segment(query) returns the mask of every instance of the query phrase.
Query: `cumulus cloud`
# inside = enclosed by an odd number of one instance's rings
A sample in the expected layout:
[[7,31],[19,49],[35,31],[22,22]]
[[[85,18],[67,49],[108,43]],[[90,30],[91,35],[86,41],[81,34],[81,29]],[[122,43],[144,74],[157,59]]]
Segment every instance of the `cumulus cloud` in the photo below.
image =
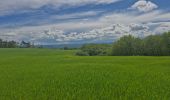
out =
[[164,23],[159,23],[159,26],[156,28],[155,28],[154,32],[159,34],[160,33],[170,31],[170,22],[162,22]]
[[154,3],[150,1],[143,0],[139,0],[139,1],[135,3],[135,4],[131,6],[131,9],[136,9],[142,12],[148,12],[153,10],[159,7]]
[[130,34],[135,36],[142,37],[148,35],[145,33],[149,33],[149,28],[146,26],[142,24],[131,24],[127,25],[123,24],[112,24],[114,25],[110,25],[110,26],[98,29],[94,29],[86,32],[79,32],[81,33],[75,32],[67,33],[54,27],[49,29],[45,29],[37,32],[38,31],[28,31],[27,34],[23,34],[21,30],[19,31],[20,30],[13,31],[16,32],[15,38],[16,37],[20,40],[25,39],[25,40],[29,38],[31,39],[31,41],[45,40],[49,39],[54,40],[58,42],[70,42],[75,41],[92,40],[98,41],[103,40],[111,40],[116,39],[124,35],[126,35]]
[[[118,39],[120,37],[124,35],[131,34],[138,37],[142,37],[155,33],[161,33],[167,31],[169,31],[170,26],[169,24],[170,22],[165,22],[170,19],[170,13],[166,13],[159,11],[154,11],[152,12],[146,13],[139,15],[135,13],[112,13],[104,15],[101,17],[91,20],[83,20],[73,21],[61,23],[45,25],[35,26],[27,26],[19,28],[9,30],[9,29],[5,30],[1,30],[1,33],[2,32],[0,37],[5,38],[7,38],[3,36],[7,34],[11,35],[11,37],[7,36],[9,38],[7,39],[12,39],[22,41],[20,40],[37,41],[51,40],[55,41],[59,43],[75,41],[91,40],[95,41],[110,40]],[[75,30],[83,30],[83,29],[87,31],[78,32]],[[87,13],[82,14],[83,15],[89,15],[88,11]],[[70,15],[71,17],[75,17],[74,15]],[[90,15],[92,14],[93,15],[91,12]],[[81,14],[80,15],[77,16],[81,16]],[[143,23],[145,24],[140,24]]]
[[[57,19],[58,20],[72,19],[72,20],[61,22],[55,23],[39,24],[36,26],[24,26],[17,28],[12,29],[10,28],[4,29],[0,31],[3,33],[0,33],[0,38],[7,39],[12,39],[21,41],[22,40],[35,41],[35,42],[48,40],[59,43],[69,42],[76,41],[104,41],[108,40],[112,41],[117,39],[124,35],[131,34],[137,37],[144,37],[151,34],[157,33],[161,33],[167,31],[169,31],[170,27],[169,23],[170,19],[170,13],[168,12],[164,12],[160,10],[157,10],[151,11],[152,2],[147,1],[143,0],[137,1],[139,2],[144,2],[144,4],[140,6],[145,8],[138,8],[140,9],[144,9],[146,11],[140,10],[143,12],[148,12],[146,13],[139,13],[135,11],[123,12],[115,12],[105,13],[101,16],[97,16],[96,15],[102,12],[103,11],[89,11],[85,12],[68,14],[62,15],[57,15],[51,16],[45,21],[52,21]],[[83,1],[77,0],[71,1],[73,0],[69,0],[68,2],[72,2],[72,4],[67,4],[71,6],[76,5],[76,3],[80,4],[80,6],[82,2],[87,3],[95,2],[96,4],[103,3],[109,3],[117,1],[118,0],[87,0]],[[95,18],[90,18],[82,19],[80,18],[85,16],[95,16]],[[65,4],[67,5],[66,1],[59,1],[64,2],[60,4]],[[40,6],[34,7],[30,7],[32,8],[36,8]],[[49,2],[51,0],[46,0],[46,2],[48,1]],[[44,23],[42,20],[40,23]],[[133,7],[134,9],[138,9],[132,6]],[[42,6],[43,4],[39,5]],[[10,34],[11,37],[9,37]]]
[[147,33],[149,33],[149,27],[142,24],[133,24],[133,23],[128,25],[120,24],[116,24],[106,27],[99,29],[94,29],[88,32],[80,32],[82,33],[73,32],[69,34],[66,34],[62,31],[55,30],[51,30],[47,31],[46,35],[47,35],[57,40],[58,41],[70,41],[85,40],[89,40],[93,39],[98,40],[109,39],[113,40],[114,38],[118,38],[124,35],[131,34],[135,36],[141,37],[142,35],[142,37],[148,35]]

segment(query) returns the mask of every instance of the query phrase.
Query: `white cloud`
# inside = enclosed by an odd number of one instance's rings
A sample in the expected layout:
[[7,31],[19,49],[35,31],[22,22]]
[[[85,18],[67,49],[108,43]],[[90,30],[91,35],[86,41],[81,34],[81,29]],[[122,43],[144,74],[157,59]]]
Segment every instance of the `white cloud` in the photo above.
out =
[[97,40],[110,39],[112,40],[116,38],[118,38],[124,35],[131,34],[135,36],[142,36],[142,37],[147,35],[149,35],[145,33],[149,33],[149,28],[147,26],[140,24],[131,24],[127,25],[121,24],[113,24],[115,25],[111,25],[111,26],[99,29],[94,29],[88,32],[76,33],[78,32],[73,32],[69,34],[65,34],[65,33],[61,31],[57,32],[54,32],[57,30],[51,30],[47,32],[48,36],[52,37],[58,41],[58,40],[61,41],[70,41],[87,40],[92,40],[90,39]]
[[66,7],[73,6],[77,6],[89,4],[106,4],[113,3],[121,0],[0,0],[0,15],[2,15],[15,12],[15,10],[17,10],[26,11],[30,9],[36,9],[46,5],[50,5],[55,7],[57,8],[62,6]]
[[121,23],[125,24],[132,23],[147,23],[155,21],[165,21],[170,20],[170,13],[168,12],[164,12],[157,10],[155,11],[154,11],[146,13],[139,14],[135,12],[118,13],[114,13],[106,15],[100,18],[100,21],[103,23]]
[[88,11],[86,12],[82,12],[69,14],[61,15],[54,15],[50,18],[59,20],[62,19],[70,19],[74,18],[87,17],[95,16],[103,11]]
[[[34,41],[50,39],[53,40],[60,42],[68,42],[75,41],[92,40],[98,41],[103,40],[111,40],[116,39],[124,35],[131,34],[135,36],[143,36],[148,35],[145,33],[149,33],[149,28],[147,26],[140,24],[131,24],[127,25],[123,24],[115,24],[107,27],[95,29],[85,32],[79,32],[81,33],[76,32],[72,32],[68,34],[67,34],[63,31],[59,30],[56,28],[55,27],[47,29],[41,29],[41,31],[28,31],[24,35],[22,30],[17,30],[12,32],[16,33],[14,37],[15,38],[19,39],[17,40],[27,39],[31,39],[28,41]],[[25,33],[25,30],[24,31]]]
[[[124,13],[120,12],[114,13],[110,13],[102,16],[98,18],[85,20],[74,20],[61,23],[51,24],[36,26],[26,26],[14,29],[14,30],[9,31],[9,29],[5,30],[1,30],[2,34],[12,34],[12,37],[8,39],[22,40],[37,41],[51,40],[56,41],[57,41],[57,43],[69,42],[74,41],[85,41],[83,40],[94,41],[113,40],[118,38],[124,35],[131,34],[135,36],[143,37],[152,34],[157,33],[161,33],[167,31],[169,31],[170,27],[170,17],[170,13],[157,10],[150,12],[146,13],[138,14],[138,12],[128,12]],[[73,14],[69,14],[62,16],[54,16],[54,18],[63,19],[79,17],[84,16],[92,16],[97,14],[96,12],[90,11],[89,12],[77,13]],[[82,31],[82,30],[86,30],[87,31]],[[76,31],[79,30],[79,32]]]
[[26,40],[31,41],[36,43],[36,42],[48,40],[52,40],[57,43],[62,43],[78,41],[94,42],[105,41],[111,41],[116,40],[122,36],[130,34],[137,37],[143,37],[147,36],[151,34],[160,33],[164,32],[169,31],[170,27],[170,24],[162,22],[163,23],[159,23],[154,29],[149,28],[152,27],[152,24],[138,24],[134,23],[128,24],[115,24],[104,27],[93,29],[89,31],[85,32],[72,32],[68,33],[64,31],[58,29],[57,27],[53,26],[47,27],[47,26],[42,27],[42,26],[38,28],[39,27],[29,28],[17,29],[17,30],[5,33],[5,35],[10,35],[13,37],[11,37],[8,36],[3,38],[7,38],[11,40],[17,40],[21,41],[22,40]]
[[148,12],[153,10],[157,8],[158,8],[158,6],[152,2],[150,1],[143,0],[139,0],[139,1],[135,3],[135,4],[131,6],[131,9],[136,9],[142,12]]
[[162,22],[164,23],[159,23],[159,26],[153,31],[156,33],[160,33],[170,31],[170,22]]

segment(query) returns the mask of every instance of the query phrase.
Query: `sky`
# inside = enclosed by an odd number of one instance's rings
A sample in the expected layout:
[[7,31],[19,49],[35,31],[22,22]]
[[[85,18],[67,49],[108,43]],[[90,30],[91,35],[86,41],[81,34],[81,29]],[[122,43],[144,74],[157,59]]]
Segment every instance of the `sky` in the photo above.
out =
[[160,34],[164,32],[170,31],[170,0],[0,0],[0,38],[7,40],[23,41],[32,42],[38,44],[76,44],[87,43],[110,43],[117,40],[122,36],[130,34],[136,37],[145,37],[149,35]]

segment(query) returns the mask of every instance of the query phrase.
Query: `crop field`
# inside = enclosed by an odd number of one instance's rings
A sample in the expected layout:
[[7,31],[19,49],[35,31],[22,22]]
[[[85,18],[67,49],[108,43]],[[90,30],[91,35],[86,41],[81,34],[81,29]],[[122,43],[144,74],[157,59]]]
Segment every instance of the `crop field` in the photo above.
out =
[[144,57],[140,56],[132,57],[94,56],[96,57],[80,56],[75,56],[75,51],[71,50],[63,51],[65,50],[47,49],[0,49],[0,100],[170,100],[170,57]]

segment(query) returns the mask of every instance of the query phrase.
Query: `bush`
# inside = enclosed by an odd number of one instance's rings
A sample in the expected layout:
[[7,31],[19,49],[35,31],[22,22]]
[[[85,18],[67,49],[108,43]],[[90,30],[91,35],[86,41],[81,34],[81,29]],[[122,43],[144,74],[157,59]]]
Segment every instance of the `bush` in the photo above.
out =
[[110,54],[108,52],[110,51],[111,47],[111,45],[103,44],[85,44],[87,45],[83,45],[81,49],[82,52],[86,52],[89,56],[104,56]]
[[118,42],[113,43],[112,55],[113,55],[117,56],[115,55],[122,56],[120,55],[125,56],[130,56],[137,55],[141,55],[143,50],[142,44],[142,40],[140,38],[136,38],[130,35],[122,37],[117,41]]
[[77,54],[75,55],[82,56],[89,56],[89,54],[87,52],[79,51],[75,53]]
[[117,41],[112,44],[114,45],[104,44],[88,44],[84,45],[81,47],[81,51],[77,52],[76,55],[83,56],[104,56],[108,55],[119,56],[169,56],[170,54],[170,32],[165,33],[160,35],[153,35],[143,38],[144,39],[134,37],[131,35],[126,36],[122,37]]

